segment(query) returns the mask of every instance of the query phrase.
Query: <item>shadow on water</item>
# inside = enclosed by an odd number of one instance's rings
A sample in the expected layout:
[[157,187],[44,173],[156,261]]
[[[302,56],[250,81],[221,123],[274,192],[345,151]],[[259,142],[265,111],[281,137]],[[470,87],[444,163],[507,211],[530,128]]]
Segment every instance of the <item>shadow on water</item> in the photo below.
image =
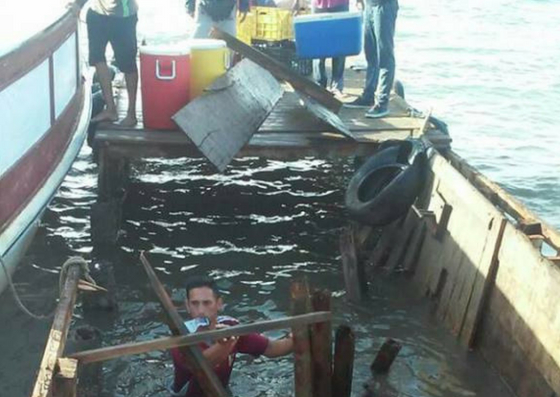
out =
[[[477,355],[465,353],[448,333],[431,319],[427,303],[417,298],[406,281],[397,276],[373,281],[369,300],[360,306],[347,304],[339,261],[338,234],[346,219],[342,207],[343,189],[352,172],[351,161],[308,159],[291,162],[280,162],[249,158],[236,161],[225,175],[216,175],[200,160],[151,161],[138,166],[123,209],[125,218],[119,248],[113,251],[92,250],[89,240],[88,210],[95,197],[94,168],[89,166],[89,153],[84,153],[45,216],[43,225],[25,261],[16,274],[19,288],[40,297],[43,302],[52,302],[58,267],[70,253],[95,257],[93,262],[107,262],[114,266],[118,311],[91,313],[78,307],[73,326],[86,323],[96,326],[102,331],[104,345],[144,340],[167,335],[157,304],[137,259],[138,250],[150,251],[149,258],[179,306],[184,298],[183,286],[187,277],[194,274],[209,274],[217,278],[226,296],[226,313],[247,322],[282,317],[289,313],[288,286],[292,277],[306,274],[312,286],[330,289],[333,293],[334,322],[351,324],[356,335],[357,350],[355,368],[354,395],[360,396],[363,382],[369,378],[369,364],[386,336],[402,340],[403,348],[390,373],[378,383],[385,396],[509,396],[503,385]],[[44,343],[48,324],[33,322],[18,311],[7,294],[0,300],[0,317],[4,322],[0,379],[12,396],[28,394]],[[124,358],[104,363],[99,396],[166,396],[165,386],[173,374],[170,360],[166,352],[154,352],[149,354]],[[231,384],[235,396],[285,396],[292,394],[293,368],[291,357],[274,360],[239,357]],[[268,335],[279,338],[285,333],[279,330]],[[34,307],[40,305],[32,299],[25,301]]]

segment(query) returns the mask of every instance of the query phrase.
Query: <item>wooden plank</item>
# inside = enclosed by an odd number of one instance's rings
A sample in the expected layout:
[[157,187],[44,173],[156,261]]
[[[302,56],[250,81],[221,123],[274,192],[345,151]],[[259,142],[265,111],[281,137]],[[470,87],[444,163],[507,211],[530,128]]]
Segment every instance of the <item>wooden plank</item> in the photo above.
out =
[[335,347],[332,383],[332,395],[336,397],[350,397],[352,389],[352,382],[354,362],[355,339],[353,331],[349,326],[342,325],[337,328],[335,336]]
[[277,78],[288,82],[297,90],[305,94],[314,99],[330,110],[336,113],[340,110],[342,103],[335,98],[330,92],[292,70],[287,66],[279,62],[273,58],[236,39],[236,38],[218,29],[214,28],[209,35],[216,39],[224,40],[229,48],[237,52],[266,69]]
[[198,345],[201,342],[209,340],[216,340],[228,337],[244,335],[255,332],[259,333],[274,330],[307,325],[315,323],[323,323],[331,320],[332,316],[329,312],[320,311],[281,319],[263,321],[250,324],[242,324],[226,328],[200,332],[185,335],[159,338],[154,340],[130,343],[120,345],[89,350],[72,354],[68,357],[79,360],[81,365],[101,361],[105,361],[125,356],[145,353],[156,350],[166,350],[177,347]]
[[36,380],[31,396],[34,397],[49,397],[58,360],[61,356],[63,352],[76,298],[77,294],[78,282],[82,272],[79,264],[70,265],[61,293],[50,332],[41,362]]
[[[204,393],[210,396],[227,397],[228,395],[219,379],[215,373],[209,361],[205,358],[200,349],[196,346],[180,347],[181,352],[185,358],[187,367],[199,383]],[[147,260],[143,251],[139,256],[150,281],[151,285],[159,299],[162,306],[168,318],[168,324],[173,335],[185,335],[189,333],[184,323],[160,281]]]
[[354,232],[351,226],[343,229],[339,243],[343,273],[348,299],[353,302],[360,302],[367,293],[367,282],[365,274],[364,263],[358,261],[356,250],[356,243],[354,239]]
[[426,224],[419,218],[415,219],[416,225],[411,236],[410,241],[406,247],[404,256],[402,260],[402,266],[404,270],[412,273],[415,272],[417,263],[422,249],[424,240],[426,233]]
[[[314,397],[331,397],[332,393],[331,387],[332,375],[332,352],[331,321],[313,323],[311,330],[311,351],[313,370],[313,393]],[[327,290],[320,290],[314,292],[311,297],[313,310],[317,312],[330,312],[331,308],[331,293]]]
[[410,209],[407,213],[403,224],[395,239],[394,246],[390,253],[386,263],[386,267],[389,271],[393,271],[399,267],[402,267],[404,258],[407,252],[407,248],[410,242],[415,229],[420,221],[412,209]]
[[375,267],[380,267],[384,266],[393,248],[401,227],[404,221],[404,217],[402,217],[383,227],[382,233],[380,238],[377,244],[372,252],[368,262]]
[[322,121],[327,124],[334,129],[335,132],[338,132],[347,137],[353,140],[357,139],[356,138],[341,119],[335,113],[324,107],[320,104],[311,98],[303,94],[299,95],[303,102],[306,109],[318,120]]
[[58,372],[55,376],[52,397],[76,397],[77,393],[78,371],[78,361],[70,358],[59,358],[57,364]]
[[513,197],[497,184],[489,179],[468,163],[453,151],[447,151],[445,156],[457,170],[475,186],[488,200],[502,209],[522,224],[540,223],[542,228],[542,233],[545,237],[547,243],[551,245],[555,250],[560,250],[560,233],[554,228],[543,221],[536,215],[525,207],[520,201]]
[[[213,83],[204,95],[198,97],[174,115],[173,119],[203,154],[221,173],[227,166],[239,151],[250,139],[264,121],[283,94],[283,89],[276,79],[267,71],[248,59],[244,59],[220,78]],[[228,111],[215,111],[221,109]]]
[[[311,352],[310,332],[308,326],[297,326],[292,328],[293,337],[294,363],[294,385],[295,389],[294,394],[295,397],[313,397],[313,369]],[[306,280],[294,280],[291,284],[290,290],[292,306],[292,315],[298,315],[311,312],[311,305],[308,285]]]

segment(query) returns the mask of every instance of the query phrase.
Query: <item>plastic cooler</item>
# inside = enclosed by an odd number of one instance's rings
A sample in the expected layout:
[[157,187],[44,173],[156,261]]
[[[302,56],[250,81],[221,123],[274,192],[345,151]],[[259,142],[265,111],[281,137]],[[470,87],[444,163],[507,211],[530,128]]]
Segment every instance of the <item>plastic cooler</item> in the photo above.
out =
[[294,17],[294,25],[296,48],[297,56],[301,58],[323,58],[356,55],[361,52],[363,44],[363,21],[362,12],[341,12],[337,13],[321,13]]
[[171,118],[174,114],[189,102],[190,76],[190,52],[188,47],[154,47],[140,47],[140,65],[142,104],[144,127],[151,129],[177,129],[176,125]]
[[211,85],[214,80],[226,73],[227,68],[229,65],[229,53],[225,41],[210,39],[192,39],[189,43],[191,51],[191,98],[193,99],[203,93],[205,88]]

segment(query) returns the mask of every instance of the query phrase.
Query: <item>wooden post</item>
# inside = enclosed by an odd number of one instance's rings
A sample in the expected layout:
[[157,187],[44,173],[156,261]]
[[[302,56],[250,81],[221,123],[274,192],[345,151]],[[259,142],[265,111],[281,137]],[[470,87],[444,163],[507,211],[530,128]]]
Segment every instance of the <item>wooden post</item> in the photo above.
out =
[[[309,327],[305,326],[292,327],[294,346],[294,361],[295,397],[313,397],[313,379],[311,351],[310,336]],[[292,315],[298,315],[308,313],[311,309],[308,286],[306,280],[302,281],[296,280],[291,283]]]
[[[314,397],[331,397],[332,367],[332,351],[331,322],[314,323],[311,327],[311,349],[313,373],[313,391]],[[312,296],[312,306],[314,311],[331,311],[331,291],[323,290],[321,291],[315,291]]]
[[351,302],[360,302],[366,294],[367,284],[363,264],[358,261],[353,229],[351,226],[343,229],[340,239],[340,248],[344,279],[348,298]]
[[[185,358],[187,367],[196,378],[205,394],[212,397],[227,397],[228,395],[208,360],[203,355],[200,349],[196,346],[180,347],[181,352]],[[173,335],[185,335],[189,333],[184,323],[160,281],[142,252],[140,256],[141,261],[145,269],[151,284],[158,297],[163,308],[168,318],[168,324]]]
[[334,361],[332,381],[332,395],[335,397],[350,397],[352,388],[352,380],[354,356],[354,346],[355,344],[353,330],[348,326],[342,325],[337,328],[335,339],[335,346]]
[[389,369],[402,347],[402,345],[396,341],[389,338],[383,343],[370,367],[372,375],[388,372]]
[[55,371],[57,367],[57,362],[63,352],[77,294],[78,286],[78,282],[81,275],[81,267],[78,263],[69,267],[66,278],[49,335],[33,391],[31,397],[49,397],[50,395]]
[[58,372],[55,376],[54,380],[52,396],[55,397],[77,397],[77,384],[78,360],[67,358],[59,358],[57,364]]

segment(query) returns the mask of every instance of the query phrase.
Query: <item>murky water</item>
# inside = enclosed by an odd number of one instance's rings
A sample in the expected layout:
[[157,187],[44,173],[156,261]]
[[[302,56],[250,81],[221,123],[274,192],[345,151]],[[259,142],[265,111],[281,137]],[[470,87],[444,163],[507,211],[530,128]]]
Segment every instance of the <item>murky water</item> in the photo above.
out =
[[[152,263],[178,303],[183,299],[182,287],[187,275],[208,273],[216,277],[226,293],[227,313],[247,322],[281,317],[289,313],[288,290],[291,277],[306,275],[312,285],[333,290],[335,323],[350,323],[356,334],[355,395],[359,395],[361,383],[368,377],[368,365],[385,337],[398,338],[404,346],[388,377],[380,380],[386,396],[508,396],[507,390],[477,355],[464,352],[446,330],[430,320],[428,303],[416,297],[408,284],[397,276],[373,281],[371,299],[363,306],[350,305],[345,301],[337,248],[339,228],[345,224],[342,202],[344,186],[353,172],[349,158],[337,161],[309,158],[287,163],[254,158],[239,159],[224,175],[215,175],[202,160],[154,160],[139,165],[126,203],[120,248],[111,252],[95,252],[90,241],[89,209],[96,198],[96,168],[89,149],[85,147],[45,216],[43,224],[24,262],[15,277],[26,303],[38,311],[48,311],[56,288],[59,267],[68,255],[77,254],[114,264],[119,312],[91,315],[78,308],[75,324],[89,323],[101,328],[105,345],[167,335],[137,256],[140,250],[149,250]],[[456,150],[553,224],[560,227],[559,200],[560,137],[553,128],[560,120],[552,105],[560,101],[560,72],[554,65],[560,54],[560,37],[551,15],[559,15],[560,3],[552,1],[522,1],[515,4],[499,0],[470,2],[427,0],[420,3],[401,2],[397,36],[399,77],[405,84],[408,100],[421,109],[434,106],[434,113],[449,123]],[[3,339],[0,343],[0,396],[28,395],[42,351],[48,324],[30,320],[17,310],[6,293],[0,300]],[[162,396],[173,371],[167,353],[155,353],[107,362],[103,367],[103,396]],[[292,365],[289,357],[277,360],[243,359],[236,364],[231,386],[236,396],[289,396],[292,386]],[[184,16],[181,2],[143,0],[140,28],[147,41],[159,41],[168,36],[181,37]]]

